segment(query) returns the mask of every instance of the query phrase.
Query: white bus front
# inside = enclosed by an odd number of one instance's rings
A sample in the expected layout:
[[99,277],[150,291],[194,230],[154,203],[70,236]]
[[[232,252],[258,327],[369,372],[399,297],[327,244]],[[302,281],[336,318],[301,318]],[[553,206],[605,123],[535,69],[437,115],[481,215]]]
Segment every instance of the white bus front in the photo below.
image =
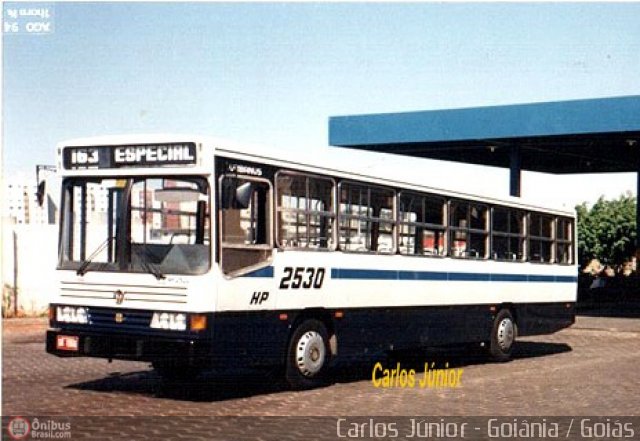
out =
[[212,210],[213,156],[202,143],[184,142],[132,143],[115,144],[73,142],[59,147],[59,169],[62,175],[58,277],[59,285],[50,307],[50,329],[47,334],[47,352],[60,356],[82,356],[151,361],[155,366],[168,372],[188,366],[195,366],[208,360],[211,347],[211,318],[215,301],[215,285],[211,269],[213,260],[211,214]]

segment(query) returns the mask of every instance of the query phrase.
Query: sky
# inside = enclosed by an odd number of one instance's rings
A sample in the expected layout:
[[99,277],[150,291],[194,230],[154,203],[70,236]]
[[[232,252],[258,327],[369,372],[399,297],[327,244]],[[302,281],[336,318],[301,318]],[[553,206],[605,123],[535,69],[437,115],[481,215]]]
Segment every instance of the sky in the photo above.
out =
[[[54,164],[56,141],[87,136],[135,133],[193,133],[273,146],[285,151],[306,153],[312,162],[315,155],[336,155],[336,161],[365,161],[372,173],[389,166],[439,187],[505,196],[509,193],[507,170],[372,154],[360,156],[328,148],[328,117],[337,115],[439,109],[640,94],[640,3],[467,3],[129,3],[113,3],[31,3],[29,7],[47,6],[52,12],[53,32],[39,35],[3,34],[3,176],[35,175],[35,164]],[[582,200],[593,201],[601,194],[611,198],[636,189],[636,174],[566,177],[524,172],[523,195],[534,200],[551,201],[571,207]],[[5,24],[8,9],[17,5],[4,2]]]

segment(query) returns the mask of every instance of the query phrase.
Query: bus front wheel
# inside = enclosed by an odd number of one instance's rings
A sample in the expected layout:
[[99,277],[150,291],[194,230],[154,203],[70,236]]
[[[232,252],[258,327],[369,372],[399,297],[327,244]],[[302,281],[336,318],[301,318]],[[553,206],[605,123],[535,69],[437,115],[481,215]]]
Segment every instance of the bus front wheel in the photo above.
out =
[[286,380],[293,389],[308,389],[320,386],[326,382],[330,355],[329,339],[327,329],[323,323],[314,319],[309,319],[302,322],[295,330],[289,343],[286,365]]
[[511,358],[517,332],[516,324],[511,313],[508,309],[501,309],[495,317],[493,323],[489,348],[490,356],[496,361],[502,362],[507,361]]

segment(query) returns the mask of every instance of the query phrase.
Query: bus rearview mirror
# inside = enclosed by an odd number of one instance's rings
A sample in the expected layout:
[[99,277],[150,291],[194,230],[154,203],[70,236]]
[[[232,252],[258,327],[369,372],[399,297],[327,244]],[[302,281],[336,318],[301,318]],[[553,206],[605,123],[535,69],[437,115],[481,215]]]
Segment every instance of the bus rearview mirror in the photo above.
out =
[[43,180],[42,181],[38,183],[37,190],[36,194],[37,198],[38,205],[42,207],[43,206],[46,192],[46,182],[47,181]]
[[238,185],[240,181],[234,178],[223,180],[221,192],[221,204],[223,209],[244,209],[248,208],[250,203],[253,192],[253,184],[250,182],[246,182],[240,185]]
[[253,191],[253,185],[251,182],[247,182],[239,186],[238,186],[235,192],[235,201],[238,207],[244,209],[249,208],[249,205]]

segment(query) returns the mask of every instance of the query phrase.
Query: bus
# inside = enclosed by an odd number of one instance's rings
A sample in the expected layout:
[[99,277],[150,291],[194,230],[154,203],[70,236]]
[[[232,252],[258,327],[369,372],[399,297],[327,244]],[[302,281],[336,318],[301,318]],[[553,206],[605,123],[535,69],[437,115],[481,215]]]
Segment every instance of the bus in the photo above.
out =
[[80,356],[150,362],[163,378],[170,379],[220,367],[279,366],[293,389],[313,388],[328,380],[332,360],[399,350],[458,344],[479,344],[497,361],[509,360],[517,337],[552,333],[574,324],[577,285],[575,213],[563,210],[542,208],[516,198],[498,199],[439,189],[387,176],[383,162],[375,175],[357,170],[354,163],[331,163],[330,151],[314,163],[211,138],[191,136],[106,136],[66,141],[57,145],[57,167],[61,180],[58,275],[49,311],[50,323],[46,343],[47,352],[61,357]]

